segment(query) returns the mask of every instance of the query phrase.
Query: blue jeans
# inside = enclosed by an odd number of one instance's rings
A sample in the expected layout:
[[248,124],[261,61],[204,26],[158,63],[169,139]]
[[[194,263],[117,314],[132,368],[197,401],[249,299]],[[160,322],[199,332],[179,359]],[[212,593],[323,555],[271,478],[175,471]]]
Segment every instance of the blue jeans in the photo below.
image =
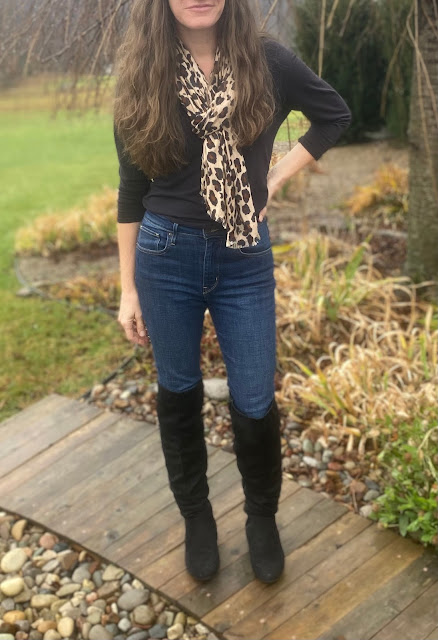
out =
[[225,247],[226,229],[214,229],[208,224],[203,228],[182,225],[146,210],[137,237],[135,260],[135,280],[143,317],[150,337],[159,383],[171,391],[180,392],[193,388],[202,377],[200,365],[200,348],[205,310],[209,309],[226,367],[230,395],[237,410],[250,417],[259,418],[266,414],[274,397],[274,379],[276,364],[275,282],[273,257],[267,219],[258,224],[260,240],[257,245],[238,249]]

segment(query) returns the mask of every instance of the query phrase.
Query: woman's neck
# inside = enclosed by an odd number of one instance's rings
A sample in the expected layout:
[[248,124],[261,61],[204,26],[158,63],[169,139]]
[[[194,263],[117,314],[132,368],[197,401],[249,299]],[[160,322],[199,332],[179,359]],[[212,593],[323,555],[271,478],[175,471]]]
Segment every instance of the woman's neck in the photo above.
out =
[[186,29],[181,26],[178,30],[178,34],[184,45],[188,48],[195,59],[198,60],[214,59],[217,45],[217,37],[215,29],[196,30]]

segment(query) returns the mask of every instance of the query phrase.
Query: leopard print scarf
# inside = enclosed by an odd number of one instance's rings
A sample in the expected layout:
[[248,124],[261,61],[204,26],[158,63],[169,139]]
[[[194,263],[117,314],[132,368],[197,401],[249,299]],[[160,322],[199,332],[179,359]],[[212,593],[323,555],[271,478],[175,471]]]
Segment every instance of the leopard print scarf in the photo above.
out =
[[178,38],[177,43],[177,70],[176,81],[179,98],[189,117],[193,132],[204,140],[201,167],[201,188],[200,193],[204,199],[208,215],[214,220],[220,222],[227,231],[226,247],[237,248],[255,245],[259,240],[258,225],[244,158],[241,153],[237,150],[229,119],[234,108],[235,96],[235,83],[230,65],[223,57],[218,48],[215,56],[215,64],[210,85],[186,46]]

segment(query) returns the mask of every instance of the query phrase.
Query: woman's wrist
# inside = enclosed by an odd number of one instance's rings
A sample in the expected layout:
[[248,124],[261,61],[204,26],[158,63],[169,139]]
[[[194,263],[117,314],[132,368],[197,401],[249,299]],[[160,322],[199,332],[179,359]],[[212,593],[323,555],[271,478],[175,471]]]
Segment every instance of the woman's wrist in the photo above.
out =
[[271,168],[268,174],[268,181],[270,194],[273,194],[284,186],[284,184],[305,166],[315,159],[299,142],[293,148],[280,159],[278,163]]
[[132,297],[137,297],[138,295],[137,289],[135,284],[135,280],[126,284],[122,284],[121,287],[121,294],[122,296],[127,298]]

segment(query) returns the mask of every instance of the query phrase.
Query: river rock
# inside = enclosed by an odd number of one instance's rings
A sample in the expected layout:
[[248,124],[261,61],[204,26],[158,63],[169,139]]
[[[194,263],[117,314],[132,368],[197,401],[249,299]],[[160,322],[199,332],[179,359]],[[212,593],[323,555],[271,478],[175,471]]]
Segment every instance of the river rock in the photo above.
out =
[[19,541],[22,539],[25,528],[27,524],[27,520],[25,519],[21,519],[17,521],[16,521],[12,527],[11,532],[12,537],[17,541]]
[[203,383],[204,385],[204,391],[207,398],[218,401],[223,401],[229,399],[229,389],[227,379],[217,378],[212,378],[208,379],[205,379]]
[[61,640],[61,636],[59,633],[56,629],[50,629],[43,635],[43,640]]
[[40,537],[39,541],[39,545],[45,549],[47,550],[52,549],[57,542],[59,542],[59,540],[56,535],[49,533],[51,532],[46,532]]
[[181,639],[184,633],[184,628],[182,624],[178,623],[177,623],[167,629],[167,638],[170,640],[176,640]]
[[90,579],[91,575],[88,568],[90,566],[87,564],[82,564],[75,569],[72,575],[72,581],[80,584],[86,579]]
[[71,595],[72,594],[80,590],[82,585],[74,582],[70,582],[72,583],[67,583],[62,585],[56,592],[56,595],[60,598]]
[[105,581],[119,580],[123,577],[124,571],[124,570],[114,565],[110,564],[105,569],[102,575],[102,580]]
[[6,574],[8,573],[17,572],[23,567],[28,558],[25,552],[22,548],[15,548],[7,552],[3,557],[0,563],[0,567],[2,572]]
[[3,581],[0,585],[0,589],[3,594],[9,597],[13,597],[17,595],[24,589],[25,585],[23,578],[20,576],[13,576]]
[[73,619],[69,617],[64,617],[59,620],[57,628],[58,631],[63,638],[67,638],[73,635],[75,624]]
[[113,634],[107,629],[103,626],[99,624],[92,626],[88,635],[89,640],[113,640]]
[[46,607],[49,608],[52,604],[58,600],[57,596],[52,594],[34,594],[31,599],[31,607],[38,609]]
[[148,590],[142,589],[131,589],[125,592],[118,598],[117,603],[119,609],[128,611],[132,611],[136,607],[147,602],[149,595]]
[[17,621],[25,619],[25,615],[23,611],[17,610],[7,611],[3,616],[3,622],[10,624],[15,624]]
[[153,624],[156,618],[156,614],[153,608],[148,605],[143,604],[135,608],[133,612],[133,617],[135,622],[141,625],[146,625]]

